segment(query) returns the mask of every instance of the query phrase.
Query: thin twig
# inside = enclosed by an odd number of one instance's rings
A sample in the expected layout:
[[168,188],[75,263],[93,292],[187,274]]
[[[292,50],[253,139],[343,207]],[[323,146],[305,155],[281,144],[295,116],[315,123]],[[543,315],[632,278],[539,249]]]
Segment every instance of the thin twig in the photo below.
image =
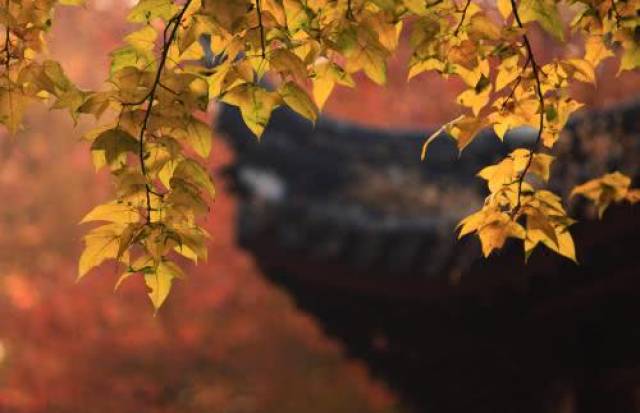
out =
[[174,95],[178,96],[180,94],[169,87],[160,82],[158,84],[160,87]]
[[258,26],[260,35],[261,49],[261,55],[262,59],[266,59],[266,44],[265,29],[263,23],[262,17],[261,0],[256,0],[256,9],[258,20]]
[[527,58],[522,68],[522,70],[511,89],[511,91],[507,97],[506,97],[501,106],[501,110],[504,110],[509,101],[512,99],[518,86],[519,86],[522,80],[524,73],[530,62],[530,58],[528,55]]
[[[512,212],[512,216],[516,216],[521,207],[521,199],[523,182],[526,175],[532,164],[534,155],[536,151],[542,136],[544,125],[544,115],[545,101],[542,91],[538,64],[535,59],[531,44],[527,35],[523,34],[523,40],[527,53],[528,62],[530,62],[535,81],[535,86],[536,92],[540,106],[539,125],[538,131],[534,145],[529,151],[528,161],[518,179],[517,203]],[[517,10],[516,0],[510,0],[513,14],[516,22],[520,29],[524,27]]]
[[[163,33],[163,46],[154,81],[146,97],[141,103],[147,100],[148,104],[139,134],[139,160],[142,174],[147,180],[147,171],[145,163],[144,138],[152,111],[152,107],[156,97],[157,89],[161,82],[160,81],[167,59],[170,46],[174,41],[182,20],[192,0],[187,0],[182,9],[173,17],[168,21]],[[151,214],[152,210],[151,201],[151,194],[157,194],[152,189],[149,183],[145,181],[146,205],[147,212],[146,221],[147,224],[151,224]],[[167,28],[172,25],[171,31]]]
[[462,15],[460,20],[454,32],[454,36],[457,36],[465,20],[467,11],[471,3],[471,0],[467,0],[463,10],[462,11]]

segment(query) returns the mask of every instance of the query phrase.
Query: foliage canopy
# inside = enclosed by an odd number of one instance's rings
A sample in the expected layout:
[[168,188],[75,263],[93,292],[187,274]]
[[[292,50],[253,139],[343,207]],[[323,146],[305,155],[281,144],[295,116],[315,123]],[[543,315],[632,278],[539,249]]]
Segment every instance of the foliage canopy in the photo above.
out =
[[[478,176],[486,182],[489,194],[481,208],[461,221],[458,235],[478,234],[485,257],[503,246],[508,237],[522,239],[526,258],[539,244],[576,261],[574,243],[568,228],[575,222],[568,216],[561,197],[545,188],[554,157],[550,154],[571,114],[583,105],[572,97],[572,82],[596,83],[596,69],[604,59],[619,56],[619,72],[640,68],[640,0],[498,0],[494,2],[472,0],[139,0],[127,17],[136,29],[124,37],[122,46],[111,52],[110,75],[101,91],[80,90],[65,75],[59,63],[47,59],[45,40],[57,5],[80,5],[82,0],[5,0],[0,10],[0,24],[5,28],[0,51],[0,121],[13,134],[19,129],[27,104],[37,100],[68,111],[74,120],[83,115],[94,115],[97,126],[83,137],[91,143],[91,155],[96,169],[108,168],[116,185],[114,200],[93,208],[81,222],[101,222],[85,236],[85,249],[79,260],[79,278],[109,259],[120,263],[121,273],[116,288],[131,275],[143,275],[153,307],[159,308],[168,296],[173,280],[185,276],[173,258],[177,253],[195,262],[206,259],[208,234],[197,222],[207,212],[216,190],[203,164],[211,149],[211,130],[201,117],[212,99],[238,106],[246,125],[259,139],[276,107],[287,106],[313,123],[336,86],[356,87],[352,74],[361,71],[375,83],[385,84],[387,60],[393,55],[403,31],[407,31],[412,53],[408,69],[408,79],[426,72],[459,77],[468,88],[456,98],[462,113],[426,140],[421,157],[428,156],[428,146],[443,129],[456,140],[461,152],[483,128],[492,128],[501,140],[509,130],[525,126],[537,130],[534,148],[517,148],[502,160],[481,170]],[[631,179],[617,171],[575,187],[572,193],[593,200],[601,216],[611,202],[638,202],[640,191],[631,188]],[[582,55],[560,56],[544,63],[537,58],[530,30],[542,30],[558,42],[566,42],[569,35],[582,39]],[[261,80],[267,75],[277,86],[268,89]],[[212,55],[215,66],[208,67],[200,63]],[[211,39],[205,51],[203,37]]]

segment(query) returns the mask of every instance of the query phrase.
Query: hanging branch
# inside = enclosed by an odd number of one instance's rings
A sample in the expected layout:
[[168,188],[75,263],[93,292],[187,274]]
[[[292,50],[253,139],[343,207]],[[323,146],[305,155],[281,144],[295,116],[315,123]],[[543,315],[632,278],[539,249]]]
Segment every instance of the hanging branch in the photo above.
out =
[[[534,76],[536,93],[540,106],[539,125],[536,139],[533,146],[529,151],[527,163],[517,180],[518,187],[517,194],[517,203],[512,212],[512,216],[515,216],[519,211],[521,207],[521,199],[523,182],[526,175],[532,164],[534,155],[536,151],[542,136],[544,125],[544,114],[545,103],[544,96],[542,92],[540,76],[540,68],[535,58],[530,41],[526,33],[522,35],[527,54],[527,61],[530,65]],[[518,13],[515,0],[510,0],[513,14],[516,22],[519,28],[523,28],[523,24]]]
[[[146,96],[141,100],[139,104],[144,103],[146,100],[148,105],[144,116],[139,135],[139,149],[138,154],[142,174],[145,179],[146,208],[147,210],[146,223],[151,225],[151,214],[152,210],[151,201],[151,194],[160,196],[152,189],[150,184],[146,182],[147,176],[147,171],[145,161],[144,145],[145,143],[144,139],[148,124],[152,111],[152,107],[156,97],[157,87],[162,85],[160,81],[167,59],[170,46],[174,41],[183,18],[192,0],[187,0],[180,11],[168,21],[163,34],[163,46],[156,74],[152,85]],[[171,31],[168,30],[171,26]]]

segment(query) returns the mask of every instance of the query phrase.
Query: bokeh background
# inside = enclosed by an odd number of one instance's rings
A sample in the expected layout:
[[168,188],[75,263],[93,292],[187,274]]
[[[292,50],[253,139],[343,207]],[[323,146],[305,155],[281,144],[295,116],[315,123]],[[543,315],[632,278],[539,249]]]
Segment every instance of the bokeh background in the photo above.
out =
[[[234,244],[236,203],[219,171],[232,161],[232,153],[222,140],[216,140],[210,166],[216,176],[218,195],[205,227],[213,234],[209,261],[188,270],[189,278],[176,284],[169,300],[155,318],[140,280],[128,282],[118,293],[112,293],[116,273],[107,265],[76,285],[75,278],[83,228],[76,224],[92,206],[110,197],[111,186],[107,174],[94,174],[87,145],[78,139],[89,124],[82,120],[74,126],[66,115],[35,106],[29,111],[25,130],[14,137],[0,136],[0,377],[0,412],[206,412],[350,412],[405,412],[407,408],[382,380],[372,376],[363,362],[347,355],[340,341],[323,333],[322,325],[297,307],[291,296],[265,279],[249,255]],[[332,116],[374,126],[401,128],[427,128],[456,116],[455,97],[462,86],[454,81],[447,83],[428,75],[407,84],[404,66],[409,51],[402,49],[392,63],[388,86],[382,89],[361,78],[358,90],[339,89],[326,108]],[[82,8],[59,8],[50,37],[50,54],[62,64],[69,77],[83,88],[98,88],[107,75],[108,51],[115,48],[127,30],[124,20],[129,4],[120,0],[94,0]],[[593,106],[608,106],[640,90],[640,76],[630,74],[615,78],[616,64],[609,61],[601,71],[602,81],[597,89],[585,85],[578,91],[583,101]],[[540,35],[534,42],[547,57],[555,53],[580,53],[578,48],[555,49]]]

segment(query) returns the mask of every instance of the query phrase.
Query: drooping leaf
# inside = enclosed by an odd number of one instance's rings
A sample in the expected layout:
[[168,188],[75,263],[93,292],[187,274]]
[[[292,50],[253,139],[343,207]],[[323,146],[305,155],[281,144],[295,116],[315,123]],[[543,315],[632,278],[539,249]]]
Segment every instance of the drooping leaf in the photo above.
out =
[[292,109],[299,114],[315,123],[318,117],[319,109],[308,95],[308,93],[292,82],[287,82],[278,89],[279,96],[280,95],[285,103]]
[[243,118],[250,130],[259,138],[262,134],[267,125],[273,110],[278,104],[280,99],[276,93],[267,91],[261,87],[255,85],[243,84],[231,90],[223,96],[223,101],[239,107]]
[[169,294],[172,286],[173,280],[184,278],[184,275],[181,269],[174,263],[170,261],[161,261],[157,266],[154,271],[144,274],[145,283],[150,290],[148,295],[156,311],[162,306]]

